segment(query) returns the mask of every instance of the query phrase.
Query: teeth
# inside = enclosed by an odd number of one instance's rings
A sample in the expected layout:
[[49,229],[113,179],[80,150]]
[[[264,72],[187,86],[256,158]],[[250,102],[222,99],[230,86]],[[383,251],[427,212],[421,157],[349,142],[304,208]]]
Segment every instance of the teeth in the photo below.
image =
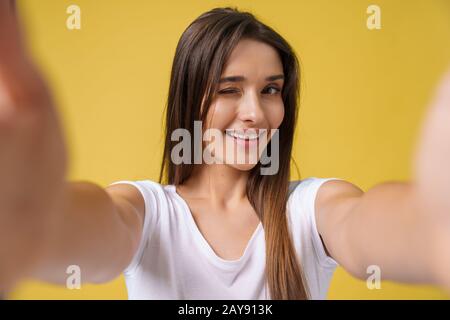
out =
[[255,140],[259,138],[259,135],[253,132],[245,133],[246,134],[239,133],[235,131],[228,131],[225,133],[232,137],[244,140]]

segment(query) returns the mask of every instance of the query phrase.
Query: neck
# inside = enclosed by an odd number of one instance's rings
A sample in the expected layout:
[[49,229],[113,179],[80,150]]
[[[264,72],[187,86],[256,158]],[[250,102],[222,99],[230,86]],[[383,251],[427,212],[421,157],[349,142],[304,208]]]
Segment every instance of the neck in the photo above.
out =
[[228,207],[232,206],[246,199],[246,186],[249,175],[249,171],[242,171],[223,164],[211,164],[209,165],[203,164],[195,167],[191,176],[183,185],[189,192],[193,196],[197,198],[206,198],[214,204],[216,205]]

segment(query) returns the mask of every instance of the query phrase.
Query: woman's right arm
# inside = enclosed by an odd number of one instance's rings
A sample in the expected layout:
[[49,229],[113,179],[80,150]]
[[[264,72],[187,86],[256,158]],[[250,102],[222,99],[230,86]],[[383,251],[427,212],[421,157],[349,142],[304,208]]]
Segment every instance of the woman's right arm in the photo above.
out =
[[91,182],[78,181],[66,183],[65,199],[62,203],[61,208],[55,215],[53,231],[43,247],[42,253],[32,271],[32,276],[41,280],[64,285],[68,276],[66,272],[69,266],[75,265],[80,268],[81,282],[96,283],[102,283],[114,279],[127,267],[138,247],[142,233],[144,217],[144,201],[138,190],[134,186],[126,184],[111,185],[105,189]]

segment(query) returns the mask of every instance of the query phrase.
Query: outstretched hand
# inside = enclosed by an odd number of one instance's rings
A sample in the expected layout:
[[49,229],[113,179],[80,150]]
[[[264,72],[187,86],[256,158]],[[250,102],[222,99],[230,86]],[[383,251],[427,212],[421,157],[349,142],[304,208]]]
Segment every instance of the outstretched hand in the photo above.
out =
[[28,272],[37,259],[47,236],[50,232],[62,194],[67,163],[65,145],[62,132],[50,94],[43,79],[27,55],[22,42],[14,1],[0,0],[0,178],[0,289],[7,289]]

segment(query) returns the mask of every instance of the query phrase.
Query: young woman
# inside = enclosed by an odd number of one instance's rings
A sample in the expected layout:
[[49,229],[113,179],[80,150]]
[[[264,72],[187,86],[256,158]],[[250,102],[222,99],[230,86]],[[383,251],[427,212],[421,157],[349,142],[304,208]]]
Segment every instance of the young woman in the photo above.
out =
[[[300,71],[294,51],[280,35],[248,13],[229,8],[216,8],[199,16],[183,33],[176,49],[171,76],[167,108],[165,148],[160,180],[118,181],[104,188],[89,182],[66,182],[67,158],[64,141],[49,92],[22,49],[17,24],[11,10],[12,2],[2,1],[0,5],[0,122],[1,155],[0,226],[0,284],[7,289],[25,275],[65,285],[68,265],[79,265],[83,282],[100,283],[109,281],[124,272],[130,299],[324,299],[335,267],[340,265],[357,278],[365,279],[370,266],[380,267],[382,278],[406,282],[449,285],[450,203],[446,194],[450,183],[449,170],[441,165],[450,162],[450,129],[444,124],[450,120],[450,80],[446,80],[428,117],[415,163],[415,180],[411,182],[385,182],[365,192],[343,179],[313,177],[289,183],[291,153],[298,106]],[[214,140],[200,142],[201,147],[212,146],[209,153],[223,163],[194,162],[197,143],[193,138],[188,145],[192,151],[186,158],[191,161],[176,164],[173,159],[178,142],[173,140],[173,131],[182,129],[191,136],[195,136],[195,121],[201,121],[201,134],[212,128],[219,132]],[[239,153],[248,154],[257,141],[278,160],[275,173],[263,174],[262,152],[258,151],[258,162],[228,161]],[[226,149],[218,140],[240,148]]]

